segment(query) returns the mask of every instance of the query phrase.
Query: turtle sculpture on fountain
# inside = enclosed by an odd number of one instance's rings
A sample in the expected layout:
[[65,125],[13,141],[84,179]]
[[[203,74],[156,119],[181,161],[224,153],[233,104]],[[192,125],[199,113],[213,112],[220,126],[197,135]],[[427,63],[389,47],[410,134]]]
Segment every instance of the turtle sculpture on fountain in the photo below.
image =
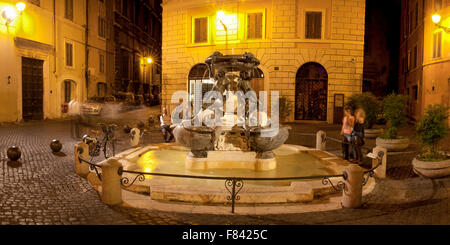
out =
[[[183,120],[173,131],[176,141],[191,150],[186,159],[186,167],[193,169],[220,168],[248,168],[256,170],[268,170],[276,168],[276,161],[272,151],[282,145],[287,139],[289,134],[288,127],[280,126],[272,129],[270,120],[258,123],[256,113],[252,114],[249,109],[256,111],[257,99],[256,94],[249,84],[253,74],[260,62],[250,52],[242,55],[224,55],[219,52],[215,52],[204,61],[208,67],[210,77],[214,82],[212,89],[213,93],[207,93],[203,101],[212,103],[206,104],[191,118]],[[277,129],[277,134],[268,137],[261,133]],[[221,110],[223,104],[225,109]]]

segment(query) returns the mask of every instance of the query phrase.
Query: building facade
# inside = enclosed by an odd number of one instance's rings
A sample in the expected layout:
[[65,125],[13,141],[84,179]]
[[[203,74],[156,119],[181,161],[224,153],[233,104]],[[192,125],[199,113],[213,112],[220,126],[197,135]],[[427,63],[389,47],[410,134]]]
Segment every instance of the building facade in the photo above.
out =
[[[446,106],[450,106],[450,45],[450,1],[446,0],[412,0],[410,1],[402,1],[401,28],[400,59],[399,85],[399,92],[408,96],[408,112],[412,120],[419,120],[424,113],[428,105],[433,104],[441,104]],[[435,24],[433,21],[433,15],[437,15],[441,18]]]
[[[81,102],[91,97],[111,95],[116,93],[115,81],[117,76],[117,71],[121,64],[117,64],[116,26],[120,26],[116,20],[116,6],[131,6],[136,2],[152,10],[150,14],[145,15],[146,11],[133,15],[136,21],[152,15],[152,20],[144,19],[154,27],[154,32],[150,33],[148,29],[141,29],[136,26],[149,26],[139,22],[130,20],[133,31],[126,33],[126,38],[132,37],[136,40],[143,40],[142,35],[151,37],[144,40],[146,47],[151,47],[154,51],[160,44],[154,36],[160,36],[161,19],[157,15],[159,0],[149,1],[87,0],[83,1],[67,0],[34,0],[22,1],[25,7],[22,12],[18,6],[19,1],[6,0],[0,2],[0,52],[2,56],[0,63],[0,71],[2,82],[0,82],[0,122],[28,120],[29,119],[38,120],[65,117],[67,114],[64,106],[70,101],[75,99]],[[143,84],[144,80],[154,85],[161,81],[156,74],[158,70],[156,65],[147,65],[135,71],[138,83]],[[154,59],[155,63],[160,63],[157,51],[144,53]],[[132,53],[138,53],[139,49],[130,49]],[[140,89],[139,94],[145,93],[145,89]],[[148,70],[144,79],[144,67]],[[144,9],[139,5],[137,9]]]
[[112,14],[114,23],[113,28],[113,34],[111,47],[114,53],[115,80],[112,85],[115,93],[125,92],[132,93],[136,95],[144,95],[145,99],[153,105],[160,103],[161,77],[161,42],[162,38],[161,31],[161,0],[136,1],[124,0],[115,0]]
[[162,105],[172,111],[176,104],[171,102],[172,93],[181,90],[193,94],[192,84],[196,81],[202,81],[206,90],[210,87],[210,81],[205,74],[204,60],[216,50],[224,54],[241,54],[251,51],[260,61],[259,70],[254,77],[258,90],[279,91],[280,97],[284,97],[294,104],[287,121],[299,121],[304,120],[329,122],[342,122],[342,107],[346,98],[352,94],[361,92],[362,88],[364,45],[365,0],[326,0],[322,1],[302,0],[274,0],[218,1],[194,0],[190,1],[174,0],[165,0],[162,4],[163,9],[162,72]]

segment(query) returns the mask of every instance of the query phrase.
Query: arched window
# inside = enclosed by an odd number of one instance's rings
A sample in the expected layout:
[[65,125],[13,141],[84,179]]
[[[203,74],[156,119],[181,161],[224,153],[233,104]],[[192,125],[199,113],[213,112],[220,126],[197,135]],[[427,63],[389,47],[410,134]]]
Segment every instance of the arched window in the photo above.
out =
[[[209,78],[209,72],[208,68],[206,64],[195,64],[191,69],[189,73],[188,79],[189,83],[189,88],[188,88],[191,101],[196,102],[202,104],[202,98],[204,97],[205,93],[211,90],[214,84],[213,80]],[[197,86],[195,85],[198,84]]]
[[327,72],[323,66],[314,62],[308,62],[301,66],[297,72],[296,78],[295,95],[295,120],[314,120],[325,121],[327,116],[327,101],[328,79]]

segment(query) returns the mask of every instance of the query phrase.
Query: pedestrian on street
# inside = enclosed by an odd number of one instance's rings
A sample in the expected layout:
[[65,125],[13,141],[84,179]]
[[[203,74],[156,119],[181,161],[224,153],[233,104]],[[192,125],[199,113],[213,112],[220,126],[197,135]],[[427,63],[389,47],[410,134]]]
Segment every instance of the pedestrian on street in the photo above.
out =
[[358,109],[355,113],[355,122],[352,133],[352,140],[354,148],[355,159],[355,163],[362,164],[362,156],[361,147],[365,144],[364,139],[364,126],[365,114],[364,110],[360,109]]
[[81,139],[80,134],[81,115],[80,110],[80,103],[75,99],[74,99],[70,101],[68,105],[68,114],[70,115],[71,127],[71,137],[74,139]]
[[[171,142],[174,138],[174,136],[172,132],[171,124],[171,115],[167,113],[167,109],[165,108],[162,109],[163,114],[160,117],[161,127],[164,139],[164,140],[166,143]],[[171,136],[168,138],[169,134]]]
[[341,136],[343,136],[342,146],[343,154],[345,160],[349,160],[349,154],[351,153],[352,149],[351,145],[350,145],[352,141],[352,133],[355,120],[354,116],[352,114],[352,110],[350,107],[346,107],[344,111],[344,116],[342,122],[343,122],[341,132],[340,131]]

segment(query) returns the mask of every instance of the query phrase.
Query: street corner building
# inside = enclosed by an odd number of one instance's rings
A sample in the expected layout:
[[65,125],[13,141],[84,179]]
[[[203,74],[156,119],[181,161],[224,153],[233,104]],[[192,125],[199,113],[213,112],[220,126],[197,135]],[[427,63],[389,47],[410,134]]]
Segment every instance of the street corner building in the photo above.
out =
[[152,92],[152,87],[156,87],[158,95],[160,88],[160,65],[143,65],[142,60],[151,58],[159,63],[160,59],[161,33],[160,1],[156,0],[141,1],[111,0],[30,0],[26,1],[0,0],[0,7],[0,106],[0,122],[61,118],[67,116],[67,104],[74,99],[81,102],[93,97],[103,97],[120,93],[144,94]]
[[419,120],[424,113],[429,104],[441,104],[445,106],[450,106],[450,16],[450,0],[411,0],[411,1],[401,1],[401,19],[399,75],[398,83],[399,93],[408,96],[408,104],[407,108],[410,118],[414,120]]
[[192,84],[202,81],[202,94],[212,87],[204,60],[216,50],[226,55],[252,52],[261,63],[250,84],[257,91],[279,91],[280,98],[285,98],[293,104],[287,121],[319,121],[331,123],[340,123],[343,113],[343,105],[346,98],[355,93],[360,93],[362,89],[364,54],[365,0],[254,0],[220,1],[194,0],[190,1],[176,0],[163,0],[162,5],[163,10],[162,27],[162,104],[172,111],[176,104],[171,102],[172,93],[180,90],[188,92],[192,96],[199,93]]

